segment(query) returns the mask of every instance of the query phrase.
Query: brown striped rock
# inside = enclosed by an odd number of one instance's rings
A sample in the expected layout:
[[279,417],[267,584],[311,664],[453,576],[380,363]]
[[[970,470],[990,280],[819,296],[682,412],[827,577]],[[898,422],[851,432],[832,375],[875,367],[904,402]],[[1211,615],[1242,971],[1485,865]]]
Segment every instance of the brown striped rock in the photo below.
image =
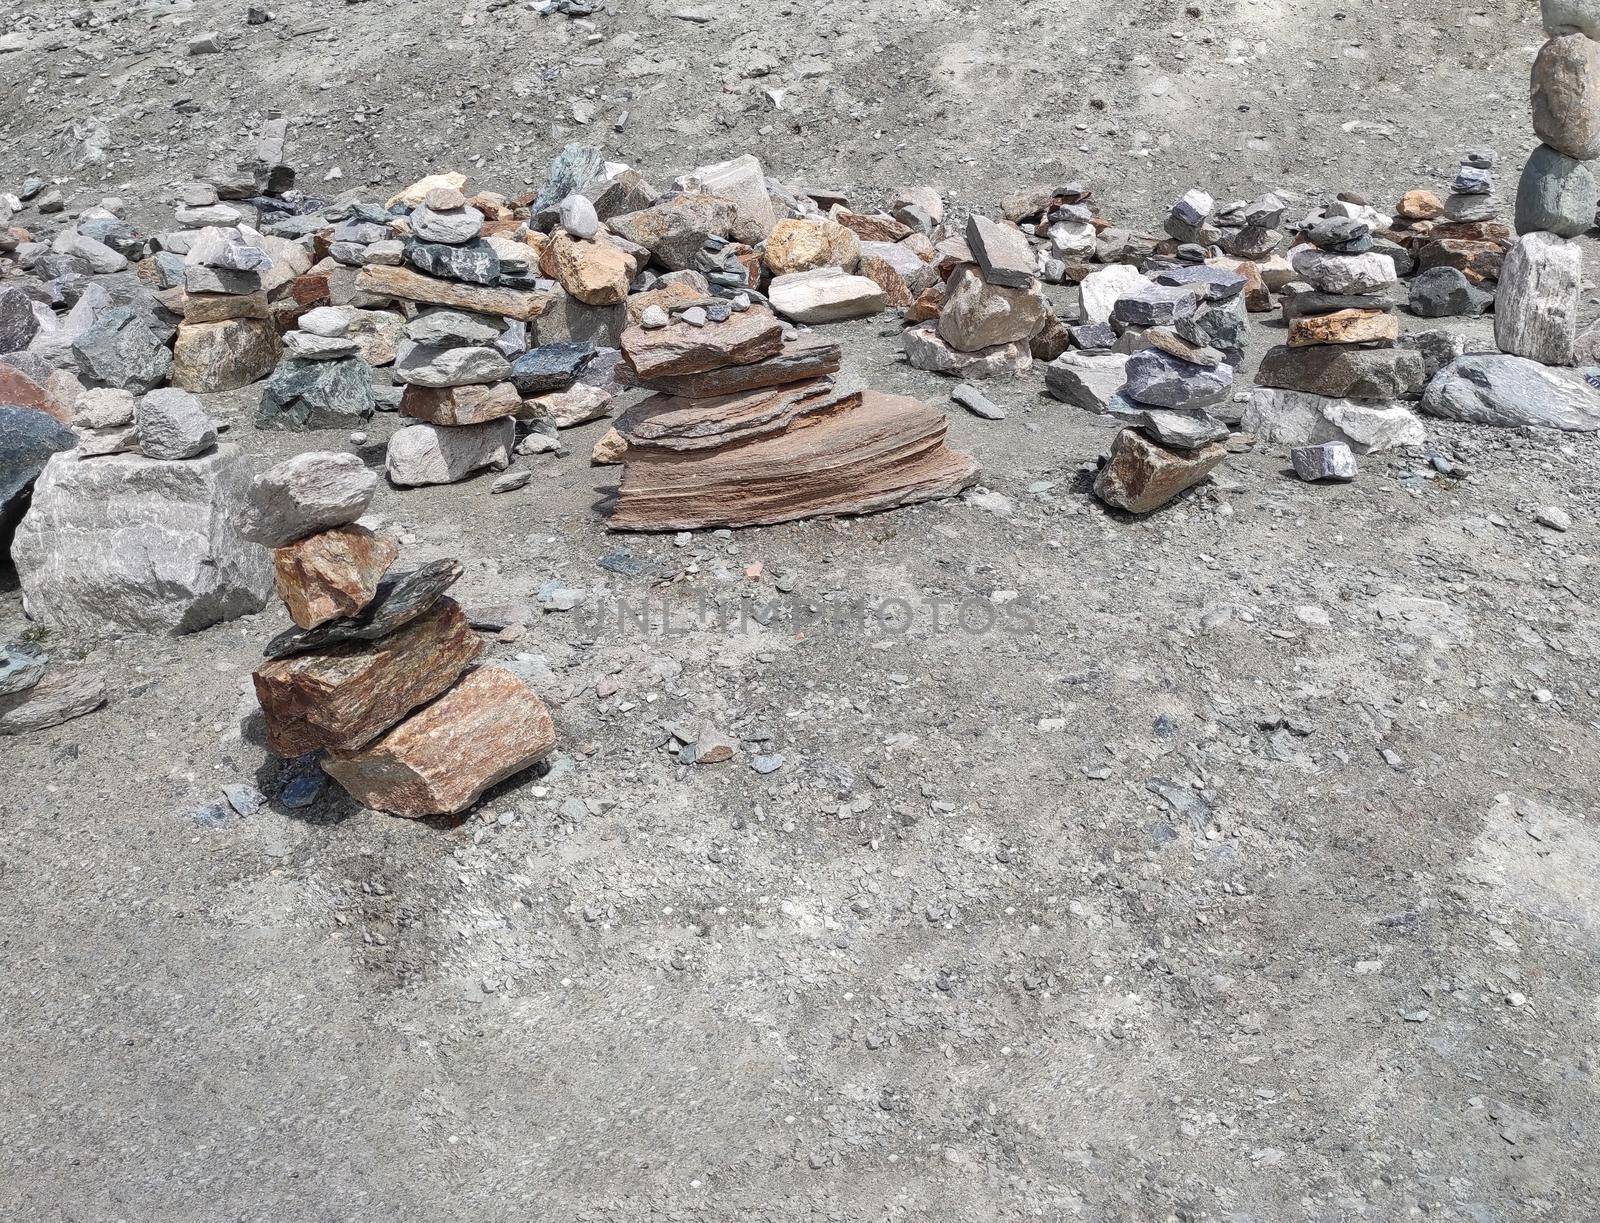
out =
[[307,630],[339,617],[356,615],[372,601],[381,578],[399,555],[398,545],[388,537],[378,535],[359,525],[351,524],[318,533],[273,550],[277,591],[297,626]]
[[453,599],[441,598],[430,611],[376,642],[347,643],[267,662],[253,675],[255,689],[266,720],[268,747],[279,756],[297,756],[323,747],[348,751],[363,747],[411,711],[445,691],[482,651],[482,643]]
[[618,366],[619,381],[676,396],[690,398],[711,398],[804,381],[836,373],[841,368],[842,352],[839,343],[809,331],[785,343],[776,355],[755,363],[729,366],[695,374],[642,378],[626,365]]
[[521,406],[521,397],[512,383],[441,388],[407,385],[400,400],[399,411],[403,415],[438,425],[457,426],[477,424],[515,414]]
[[542,761],[555,745],[555,728],[549,711],[524,681],[505,668],[486,664],[468,673],[451,690],[358,752],[334,751],[323,762],[323,768],[359,802],[372,809],[411,818],[460,812],[471,806],[486,789]]
[[364,292],[524,321],[536,320],[549,308],[552,298],[550,294],[497,287],[472,285],[430,277],[399,266],[369,265],[361,269],[356,279],[356,288]]
[[664,327],[651,330],[631,325],[621,335],[620,348],[640,381],[670,376],[688,375],[765,360],[778,354],[783,346],[783,326],[769,311],[754,308],[731,316],[727,321],[698,327],[679,321]]

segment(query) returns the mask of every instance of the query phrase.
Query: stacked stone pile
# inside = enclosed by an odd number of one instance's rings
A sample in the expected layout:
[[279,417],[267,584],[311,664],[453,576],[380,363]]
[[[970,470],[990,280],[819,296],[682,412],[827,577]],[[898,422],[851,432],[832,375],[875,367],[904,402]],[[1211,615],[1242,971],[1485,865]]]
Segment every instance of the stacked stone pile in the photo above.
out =
[[364,806],[409,818],[465,811],[487,788],[542,761],[555,744],[551,714],[527,684],[507,669],[478,661],[484,647],[457,603],[445,594],[463,572],[458,562],[444,559],[404,572],[391,572],[399,546],[359,523],[373,495],[377,478],[353,455],[314,452],[297,456],[257,477],[249,489],[248,536],[271,549],[277,589],[296,625],[269,642],[266,662],[252,676],[272,752],[289,758],[317,753],[322,767]]
[[1518,233],[1548,232],[1563,238],[1574,238],[1595,226],[1597,200],[1600,190],[1590,164],[1600,153],[1600,10],[1589,4],[1575,4],[1570,0],[1543,0],[1544,30],[1550,37],[1536,57],[1530,77],[1533,128],[1541,142],[1524,167],[1517,191],[1515,222]]
[[945,281],[937,318],[912,327],[902,335],[902,345],[913,368],[953,374],[968,380],[1027,373],[1033,361],[1032,341],[1055,317],[1036,277],[1036,259],[1026,236],[1014,225],[975,215],[968,222],[964,242],[950,252],[956,259]]
[[277,362],[281,346],[268,301],[266,277],[274,261],[258,232],[248,227],[207,227],[196,233],[184,258],[182,308],[183,320],[176,333],[172,379],[175,385],[197,393],[214,393],[242,388],[268,376]]
[[503,470],[509,465],[516,438],[514,417],[522,403],[512,379],[513,366],[494,345],[495,328],[469,315],[440,309],[420,314],[409,324],[396,361],[395,376],[405,387],[400,404],[401,413],[416,420],[390,436],[385,472],[397,487],[453,483],[485,468]]
[[820,515],[865,513],[953,495],[977,480],[976,464],[944,446],[947,419],[942,412],[911,398],[840,389],[831,376],[840,366],[838,345],[790,332],[765,308],[754,306],[718,322],[678,320],[660,328],[632,327],[622,336],[629,381],[656,392],[617,421],[625,473],[609,523],[615,530],[670,530],[761,525]]
[[1416,351],[1395,346],[1399,331],[1395,313],[1397,276],[1392,255],[1375,243],[1370,220],[1326,214],[1303,231],[1307,241],[1290,251],[1290,263],[1302,280],[1284,291],[1283,313],[1289,329],[1288,341],[1265,354],[1242,422],[1245,428],[1271,441],[1299,446],[1339,441],[1359,452],[1421,442],[1425,432],[1411,412],[1394,401],[1419,395],[1425,379],[1422,358]]

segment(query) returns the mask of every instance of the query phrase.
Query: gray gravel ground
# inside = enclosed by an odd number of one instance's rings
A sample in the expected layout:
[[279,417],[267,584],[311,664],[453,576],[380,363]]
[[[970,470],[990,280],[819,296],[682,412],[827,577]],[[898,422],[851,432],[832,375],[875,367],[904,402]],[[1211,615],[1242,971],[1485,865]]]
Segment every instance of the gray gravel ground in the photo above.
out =
[[[1010,414],[993,423],[952,408],[952,438],[983,462],[987,495],[866,519],[676,539],[608,536],[595,507],[617,475],[586,464],[601,423],[570,431],[523,491],[490,497],[492,479],[378,496],[411,561],[460,555],[468,604],[531,600],[550,581],[583,597],[490,649],[537,670],[561,744],[548,775],[509,783],[464,820],[407,822],[361,812],[337,793],[212,825],[193,817],[235,781],[278,793],[280,768],[260,747],[247,680],[281,608],[188,638],[45,643],[104,671],[113,700],[101,714],[6,743],[0,794],[0,1217],[33,1220],[651,1219],[1584,1220],[1594,1217],[1600,840],[1594,832],[1599,635],[1596,439],[1429,424],[1442,476],[1421,450],[1369,458],[1354,486],[1303,486],[1275,447],[1233,455],[1210,484],[1142,521],[1107,512],[1085,490],[1111,434],[1092,417],[1043,397],[1039,377],[985,388]],[[1238,4],[1187,17],[1179,4],[882,6],[739,4],[701,26],[656,3],[598,17],[592,50],[574,22],[478,5],[281,3],[275,23],[245,28],[242,4],[84,7],[107,24],[60,50],[0,53],[0,184],[44,172],[87,200],[185,178],[272,103],[292,113],[307,187],[338,163],[340,190],[483,159],[486,185],[516,185],[563,140],[599,135],[624,103],[633,116],[615,151],[651,171],[752,149],[784,176],[869,190],[931,176],[961,203],[1040,178],[1079,175],[1147,223],[1181,187],[1364,187],[1378,200],[1440,180],[1465,142],[1496,144],[1515,164],[1529,142],[1520,76],[1538,35],[1528,7],[1438,14],[1425,6]],[[897,365],[891,324],[840,326],[854,377],[944,403],[951,384]],[[734,762],[685,768],[664,751],[662,722],[707,716],[745,741]],[[343,436],[257,433],[246,393],[211,403],[258,465]],[[59,6],[0,4],[0,36],[39,37]],[[860,626],[852,599],[911,605],[909,632]],[[96,114],[111,134],[106,161],[80,167],[72,129]],[[0,576],[0,638],[27,630],[10,574]],[[188,35],[214,27],[236,40],[222,56],[185,57]],[[647,599],[672,626],[617,626]],[[585,129],[562,117],[593,88],[597,118]],[[597,564],[622,546],[643,568],[630,577]],[[1566,534],[1534,523],[1546,504],[1571,513]],[[378,466],[391,417],[358,452]]]

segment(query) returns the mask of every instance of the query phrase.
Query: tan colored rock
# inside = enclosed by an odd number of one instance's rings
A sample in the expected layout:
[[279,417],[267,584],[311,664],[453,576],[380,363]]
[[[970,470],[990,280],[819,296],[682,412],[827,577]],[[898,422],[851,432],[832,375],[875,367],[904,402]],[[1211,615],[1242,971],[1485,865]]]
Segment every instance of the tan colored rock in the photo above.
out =
[[1413,190],[1406,193],[1398,203],[1397,212],[1399,217],[1413,221],[1434,220],[1444,215],[1444,204],[1435,193],[1424,190]]
[[888,307],[887,296],[875,282],[865,277],[849,274],[836,267],[822,267],[775,278],[768,286],[768,299],[773,309],[785,318],[808,324],[826,323],[870,316]]
[[624,459],[628,441],[612,426],[596,441],[591,454],[591,465],[599,466],[620,464]]
[[244,318],[265,319],[270,317],[270,307],[265,290],[247,294],[213,294],[203,293],[183,294],[181,314],[187,323],[220,322]]
[[961,352],[970,352],[1030,339],[1043,325],[1050,308],[1036,283],[1028,288],[1014,288],[986,282],[976,264],[967,264],[957,269],[947,282],[945,299],[939,318],[938,330],[941,337],[951,348]]
[[783,325],[769,312],[753,309],[733,314],[726,322],[697,327],[679,321],[653,331],[631,325],[621,336],[620,347],[636,374],[644,379],[660,376],[676,376],[704,372],[730,365],[746,364],[774,356],[783,348]]
[[572,427],[597,420],[609,415],[614,397],[602,388],[579,382],[566,390],[533,397],[523,402],[518,414],[523,420],[548,420],[559,429]]
[[451,190],[459,194],[468,181],[466,176],[456,172],[447,172],[425,176],[390,198],[385,207],[392,208],[398,204],[404,204],[412,209],[423,204],[432,190]]
[[555,727],[548,709],[524,681],[502,666],[484,665],[470,672],[450,691],[359,752],[333,752],[323,762],[324,769],[358,801],[369,808],[408,818],[457,813],[470,807],[486,789],[542,761],[555,745]]
[[552,301],[551,294],[497,287],[478,286],[426,276],[406,268],[394,266],[371,265],[361,268],[354,284],[358,290],[375,296],[396,298],[524,321],[534,321],[548,309]]
[[245,387],[270,375],[281,354],[281,343],[276,329],[270,321],[251,317],[212,323],[184,323],[179,326],[174,347],[171,384],[197,394],[216,393]]
[[560,283],[570,295],[587,306],[614,306],[626,298],[631,275],[632,261],[623,251],[607,242],[578,240],[563,232],[551,236],[540,257],[541,270]]
[[399,411],[403,415],[434,424],[450,426],[478,424],[517,414],[523,401],[512,383],[497,384],[441,388],[407,385],[401,397]]
[[1292,348],[1316,345],[1342,345],[1396,341],[1399,334],[1398,320],[1392,313],[1382,310],[1344,309],[1325,314],[1294,317],[1289,323],[1287,344]]
[[349,751],[362,747],[422,704],[443,693],[480,654],[484,646],[453,599],[441,598],[431,610],[378,641],[342,644],[267,662],[253,676],[256,693],[266,720],[268,747],[282,757],[325,748]]
[[315,534],[273,550],[277,591],[297,626],[307,630],[338,617],[355,615],[371,602],[381,578],[400,553],[396,542],[353,523]]
[[1108,460],[1094,482],[1094,494],[1108,504],[1135,514],[1144,514],[1156,510],[1205,478],[1227,454],[1224,444],[1214,443],[1191,450],[1169,449],[1147,438],[1136,429],[1126,427],[1115,436]]
[[763,263],[774,277],[828,266],[838,267],[848,272],[855,271],[861,254],[861,241],[853,232],[833,221],[791,219],[778,222],[768,237],[763,255]]
[[942,308],[945,295],[945,285],[942,281],[931,286],[918,295],[906,310],[903,320],[909,324],[919,323],[937,318]]
[[346,308],[344,312],[350,324],[346,335],[356,343],[358,355],[371,366],[380,367],[392,364],[396,358],[399,342],[403,339],[406,322],[404,316],[388,310]]

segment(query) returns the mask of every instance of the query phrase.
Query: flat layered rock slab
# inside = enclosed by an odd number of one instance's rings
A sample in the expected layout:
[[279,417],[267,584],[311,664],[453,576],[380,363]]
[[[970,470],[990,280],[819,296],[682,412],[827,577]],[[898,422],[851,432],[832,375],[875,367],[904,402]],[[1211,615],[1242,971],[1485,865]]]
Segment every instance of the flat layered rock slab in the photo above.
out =
[[449,691],[360,751],[330,753],[322,766],[355,800],[372,809],[410,818],[458,813],[470,807],[488,788],[542,761],[555,745],[555,727],[548,709],[524,681],[502,667],[488,665],[475,668]]
[[256,694],[266,720],[268,747],[279,756],[296,756],[319,749],[354,750],[364,746],[416,708],[444,692],[480,654],[484,646],[453,599],[442,598],[429,611],[388,636],[371,643],[346,643],[265,663],[253,676]]
[[630,410],[617,423],[618,432],[630,443],[681,452],[711,449],[740,442],[759,436],[784,432],[805,417],[853,409],[861,404],[860,392],[840,393],[829,378],[813,382],[704,400],[655,395]]
[[759,362],[778,355],[783,349],[783,324],[770,313],[753,310],[733,314],[727,321],[698,327],[681,321],[654,330],[632,325],[622,333],[620,348],[640,381],[704,373],[728,366]]
[[841,344],[811,332],[784,343],[777,354],[757,362],[680,376],[639,377],[626,363],[619,367],[619,375],[631,384],[675,396],[705,399],[804,381],[836,373],[842,366]]
[[361,269],[356,278],[356,288],[362,292],[502,317],[527,322],[537,319],[551,306],[552,294],[498,287],[471,285],[432,277],[397,266],[370,265]]
[[609,525],[612,530],[658,531],[766,525],[817,516],[868,513],[957,494],[978,479],[977,462],[946,447],[947,415],[915,399],[866,391],[855,406],[808,418],[804,426],[741,444],[686,452],[666,447],[629,443],[622,486]]

